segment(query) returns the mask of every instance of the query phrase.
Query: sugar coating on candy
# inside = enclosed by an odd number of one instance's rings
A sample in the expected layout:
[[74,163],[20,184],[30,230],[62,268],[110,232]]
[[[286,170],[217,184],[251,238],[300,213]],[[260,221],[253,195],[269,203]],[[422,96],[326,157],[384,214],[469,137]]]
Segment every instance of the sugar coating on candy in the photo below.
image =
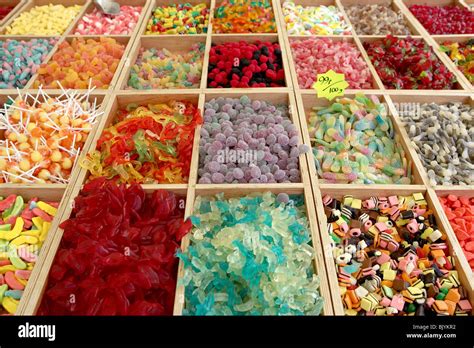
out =
[[444,197],[439,197],[440,202],[461,246],[468,262],[472,270],[474,271],[474,196],[458,196],[451,194]]
[[184,54],[176,54],[165,48],[161,49],[152,48],[145,50],[141,48],[136,63],[132,66],[128,84],[129,87],[135,89],[153,89],[176,88],[198,88],[200,85],[205,46],[203,43],[198,43],[191,46],[189,52]]
[[186,101],[170,101],[166,103],[142,105],[130,104],[124,109],[119,110],[112,125],[105,129],[97,142],[96,149],[90,152],[81,164],[85,168],[89,170],[91,174],[90,179],[104,176],[119,183],[137,183],[148,184],[152,183],[179,184],[188,182],[195,129],[202,121],[201,115],[196,105]]
[[336,6],[306,6],[298,5],[293,1],[285,1],[282,6],[284,18],[287,28],[288,35],[351,35],[351,26],[345,22],[343,15]]
[[474,34],[474,13],[470,10],[461,6],[439,6],[417,5],[413,5],[408,8],[429,33],[433,35],[456,34]]
[[28,280],[35,265],[44,242],[50,229],[51,223],[57,213],[58,203],[42,201],[36,197],[29,200],[19,195],[13,194],[6,197],[0,197],[0,315],[11,315],[15,314],[25,288],[28,284]]
[[96,8],[94,8],[92,12],[84,15],[78,23],[74,32],[75,35],[126,35],[131,34],[139,19],[142,8],[141,6],[120,6],[120,13],[112,16],[105,14]]
[[461,284],[454,258],[446,242],[447,236],[439,227],[434,214],[421,192],[406,196],[371,197],[367,199],[360,199],[347,194],[340,201],[327,195],[323,197],[327,219],[327,230],[333,242],[332,254],[335,260],[341,298],[346,315],[384,316],[425,315],[469,315],[472,309],[468,297],[468,291]]
[[311,88],[316,81],[318,74],[322,74],[332,69],[337,72],[345,75],[345,79],[349,84],[350,88],[355,89],[372,89],[372,77],[369,68],[356,45],[350,42],[332,40],[328,38],[307,38],[309,39],[295,40],[290,42],[293,57],[298,78],[299,87],[305,89]]
[[167,6],[163,6],[157,7],[153,10],[152,15],[147,24],[145,35],[162,34],[202,34],[207,32],[209,21],[209,9],[206,3],[201,3],[194,5],[188,3],[183,4],[171,4]]
[[243,95],[240,99],[222,98],[213,99],[205,104],[204,123],[201,129],[201,136],[199,148],[199,168],[198,172],[200,184],[247,183],[264,183],[301,182],[299,167],[300,144],[298,130],[289,117],[287,105],[274,105],[268,101],[252,100]]
[[223,0],[215,10],[214,17],[212,22],[213,28],[213,32],[218,33],[275,33],[277,30],[272,5],[270,0],[262,0],[258,1],[250,0]]
[[7,35],[62,35],[82,9],[82,5],[64,6],[60,4],[48,4],[50,5],[39,6],[35,6],[29,10],[21,12],[5,30]]
[[368,4],[366,5],[357,4],[353,5],[345,6],[345,10],[355,30],[358,35],[386,35],[390,34],[395,35],[409,35],[411,34],[406,21],[401,11],[395,11],[390,4]]
[[440,45],[440,49],[448,55],[458,68],[464,74],[471,84],[474,84],[474,39],[471,39],[465,42],[455,42],[445,41]]
[[392,121],[387,112],[386,106],[380,102],[376,96],[367,97],[363,95],[358,95],[354,98],[339,98],[328,107],[313,107],[308,120],[308,128],[313,150],[317,172],[322,182],[335,183],[388,184],[409,184],[411,180],[411,166],[401,145],[399,136],[395,132]]
[[3,20],[14,8],[13,6],[0,6],[0,20]]
[[409,37],[405,38],[397,38],[390,35],[380,40],[376,40],[372,42],[364,42],[364,46],[375,68],[385,87],[389,89],[451,89],[455,88],[456,78],[454,74],[441,62],[428,44],[422,40]]
[[58,49],[49,62],[41,65],[40,69],[38,69],[38,77],[34,84],[35,89],[42,85],[45,88],[58,89],[61,85],[63,88],[80,89],[85,89],[91,86],[101,89],[107,89],[111,82],[117,69],[126,47],[112,38],[101,37],[98,39],[92,39],[74,38],[71,42],[65,41],[60,44]]
[[33,39],[26,41],[19,41],[9,39],[2,41],[0,49],[0,89],[23,88],[35,73],[40,65],[45,59],[54,46],[57,40],[53,38],[51,39]]
[[285,87],[285,74],[282,59],[282,52],[279,44],[277,43],[256,41],[255,43],[242,41],[238,42],[230,42],[212,46],[209,54],[208,83],[209,88],[230,88]]
[[41,90],[36,95],[24,94],[6,104],[0,113],[0,130],[5,131],[5,137],[0,142],[0,183],[13,183],[36,184],[52,183],[67,184],[76,160],[90,133],[102,114],[95,99],[90,98],[90,90],[84,93],[65,93],[59,97],[51,97]]
[[400,105],[399,115],[404,124],[413,146],[416,150],[427,172],[431,185],[474,185],[474,135],[473,131],[474,117],[474,108],[466,104],[458,103],[439,104],[433,103],[416,105],[408,103]]
[[323,300],[319,293],[319,279],[312,266],[315,253],[312,247],[308,220],[305,213],[304,198],[299,195],[290,195],[291,203],[278,202],[274,194],[266,193],[226,199],[221,193],[214,197],[197,196],[194,207],[194,215],[190,218],[193,224],[188,251],[178,254],[184,265],[184,275],[181,283],[185,286],[185,306],[183,314],[188,315],[318,315],[322,312]]
[[[175,294],[178,263],[175,253],[183,236],[187,234],[191,227],[191,221],[183,222],[184,214],[183,205],[180,198],[171,192],[164,190],[157,190],[148,195],[139,185],[118,186],[104,178],[86,184],[74,201],[75,205],[71,217],[60,225],[64,233],[49,275],[48,284],[38,314],[47,315],[172,315]],[[73,295],[76,301],[69,301]]]

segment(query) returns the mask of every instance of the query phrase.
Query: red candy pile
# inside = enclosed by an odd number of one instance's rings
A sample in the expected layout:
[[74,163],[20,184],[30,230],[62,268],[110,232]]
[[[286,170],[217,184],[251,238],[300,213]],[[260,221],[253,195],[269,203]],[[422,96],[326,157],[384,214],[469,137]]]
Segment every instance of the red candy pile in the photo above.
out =
[[452,194],[445,197],[439,197],[440,201],[454,231],[458,239],[471,268],[474,270],[474,197],[468,197],[464,196],[458,197]]
[[48,287],[39,310],[39,315],[171,315],[173,311],[178,261],[175,255],[181,239],[191,230],[191,221],[183,221],[183,207],[174,194],[164,190],[158,190],[147,196],[139,185],[118,186],[104,178],[100,178],[85,185],[75,202],[72,217],[61,224],[64,234],[49,276]]
[[448,34],[474,34],[474,12],[470,11],[467,9],[456,6],[436,6],[415,5],[408,7],[413,14],[429,33],[433,35]]
[[397,38],[390,35],[385,38],[371,42],[365,42],[364,46],[373,64],[385,87],[391,89],[453,89],[456,82],[456,78],[438,58],[430,46],[422,40],[409,37],[407,38]]
[[208,75],[208,86],[211,88],[237,88],[260,87],[285,87],[285,75],[283,67],[280,45],[276,43],[258,41],[254,44],[242,41],[238,42],[231,42],[212,46],[210,52]]
[[0,6],[0,20],[4,19],[13,9],[15,7],[9,6]]

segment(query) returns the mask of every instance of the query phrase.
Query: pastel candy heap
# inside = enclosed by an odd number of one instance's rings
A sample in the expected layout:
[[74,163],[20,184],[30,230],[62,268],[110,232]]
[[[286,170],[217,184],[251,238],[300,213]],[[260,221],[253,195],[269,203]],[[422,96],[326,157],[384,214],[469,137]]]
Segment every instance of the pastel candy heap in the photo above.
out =
[[287,26],[287,31],[289,35],[351,35],[351,26],[345,22],[343,15],[336,6],[307,6],[297,5],[292,1],[285,1],[282,6],[284,18]]
[[6,35],[62,35],[66,30],[81,10],[82,6],[78,5],[68,6],[49,4],[50,5],[39,6],[35,6],[29,10],[21,12],[6,29]]
[[391,184],[409,184],[411,180],[411,166],[399,141],[399,136],[395,135],[395,131],[391,120],[387,113],[385,105],[380,103],[376,96],[367,97],[359,95],[354,98],[338,98],[334,103],[327,107],[313,107],[308,123],[308,128],[313,148],[317,173],[323,182],[336,183]]
[[332,40],[328,38],[309,38],[307,39],[291,41],[290,44],[297,74],[300,88],[307,89],[311,88],[316,81],[318,74],[322,74],[332,69],[337,72],[345,75],[345,80],[348,82],[351,89],[372,89],[372,77],[368,67],[356,45],[350,42],[338,41]]
[[394,11],[390,3],[388,4],[378,4],[362,5],[358,4],[345,7],[345,9],[350,21],[353,25],[355,30],[358,35],[386,35],[390,34],[395,35],[410,35],[410,31],[407,26],[407,23],[401,11]]
[[100,89],[107,89],[110,84],[117,69],[122,56],[125,50],[125,46],[112,38],[101,37],[98,39],[92,39],[74,38],[71,42],[65,41],[60,44],[58,50],[47,64],[43,64],[38,71],[39,75],[33,86],[37,88],[42,85],[45,88],[59,89],[61,84],[62,88],[81,89],[86,89],[90,86],[96,87]]
[[451,42],[447,41],[442,43],[441,50],[445,52],[455,64],[458,68],[464,74],[471,84],[474,84],[474,39],[471,39],[465,42]]
[[301,182],[299,167],[299,155],[306,150],[304,146],[299,147],[300,142],[297,129],[290,119],[287,105],[274,105],[269,102],[257,100],[250,100],[247,96],[243,96],[239,99],[225,98],[219,98],[211,100],[205,104],[204,124],[201,130],[201,138],[199,150],[199,183],[203,184],[242,183],[254,183]]
[[136,104],[129,104],[126,109],[119,110],[114,123],[103,131],[101,136],[98,140],[96,150],[91,151],[81,165],[91,172],[90,179],[104,176],[119,183],[138,183],[149,184],[153,183],[168,184],[179,184],[188,183],[195,129],[202,121],[201,115],[196,105],[185,101],[171,101],[163,104],[152,104],[140,106]]
[[95,8],[91,13],[84,15],[78,23],[74,32],[75,35],[127,35],[131,34],[139,19],[142,8],[141,6],[120,6],[120,13],[116,15],[112,16],[107,15]]
[[0,315],[15,314],[32,271],[37,261],[39,253],[49,231],[53,219],[57,212],[58,203],[41,201],[37,197],[28,200],[18,195],[13,194],[6,197],[0,197]]
[[33,39],[26,41],[20,41],[7,39],[1,42],[0,57],[0,89],[4,89],[23,88],[35,73],[40,65],[45,59],[56,43],[56,39]]
[[191,237],[191,244],[186,252],[177,254],[184,264],[185,307],[182,314],[189,315],[320,315],[324,303],[319,293],[319,278],[314,274],[313,265],[314,250],[311,245],[311,239],[302,196],[281,194],[277,197],[269,192],[262,194],[226,199],[220,194],[215,197],[197,197],[192,218],[193,227]]
[[327,219],[328,231],[334,242],[333,255],[335,260],[341,296],[346,315],[384,316],[425,315],[468,315],[472,309],[468,296],[468,291],[461,285],[459,275],[455,268],[454,257],[450,256],[445,234],[439,230],[435,216],[421,193],[415,193],[409,196],[371,197],[365,201],[346,194],[341,202],[327,195],[323,197]]
[[0,20],[3,20],[14,8],[13,6],[0,6]]
[[461,6],[438,6],[416,5],[408,7],[413,14],[429,33],[433,35],[456,34],[474,34],[474,13],[468,9]]
[[438,197],[449,221],[463,250],[467,260],[472,270],[474,271],[474,196],[458,196],[451,194],[444,197]]
[[207,33],[207,30],[209,22],[209,10],[205,2],[194,5],[187,3],[184,4],[171,4],[168,6],[164,6],[158,7],[153,10],[152,16],[149,20],[146,30],[145,35],[160,34],[200,34]]
[[452,103],[441,105],[435,103],[416,105],[408,103],[401,104],[399,114],[411,139],[412,145],[416,150],[427,172],[431,185],[474,185],[474,135],[472,127],[474,120],[474,108],[462,103]]
[[375,68],[385,87],[389,89],[455,89],[456,78],[442,62],[438,58],[431,47],[424,41],[420,39],[409,38],[397,38],[390,35],[380,40],[376,40],[372,42],[364,42],[364,46]]
[[272,5],[270,0],[261,0],[257,1],[251,0],[223,0],[215,10],[213,21],[213,31],[216,33],[273,33],[277,32]]
[[182,88],[199,88],[201,79],[205,44],[199,43],[191,46],[188,53],[182,54],[175,54],[165,48],[161,49],[152,48],[147,50],[141,48],[136,63],[132,66],[128,84],[129,87],[140,90],[147,89]]
[[13,103],[6,104],[0,115],[0,129],[5,131],[5,139],[0,141],[0,183],[23,183],[27,184],[42,183],[53,183],[68,184],[74,164],[89,135],[102,112],[99,112],[95,101],[89,101],[89,90],[86,94],[68,93],[60,97],[49,97],[41,91],[35,96],[27,94],[17,98]]
[[184,214],[181,203],[173,193],[163,190],[158,190],[148,195],[139,185],[125,186],[117,186],[103,178],[85,185],[75,201],[74,209],[70,218],[61,224],[64,233],[49,275],[48,284],[38,314],[43,315],[113,315],[141,316],[172,315],[175,293],[178,261],[175,255],[182,237],[187,234],[191,227],[190,221],[183,222]]

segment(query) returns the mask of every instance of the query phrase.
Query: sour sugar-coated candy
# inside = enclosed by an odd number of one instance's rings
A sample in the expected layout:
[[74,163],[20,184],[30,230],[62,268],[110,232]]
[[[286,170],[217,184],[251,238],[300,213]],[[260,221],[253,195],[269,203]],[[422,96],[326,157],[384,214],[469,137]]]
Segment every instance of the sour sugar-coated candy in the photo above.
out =
[[50,5],[36,6],[27,11],[24,11],[17,15],[11,24],[6,27],[6,35],[62,35],[82,9],[82,5],[75,5],[66,7],[60,4],[48,4]]
[[199,88],[201,79],[205,45],[202,42],[191,46],[188,53],[182,54],[176,54],[166,49],[159,49],[153,48],[145,50],[142,48],[135,63],[132,67],[128,83],[129,87],[135,89],[154,89],[177,88]]
[[469,299],[469,290],[461,286],[461,277],[456,269],[455,258],[450,253],[446,235],[441,229],[422,192],[406,196],[393,195],[363,199],[349,195],[343,196],[341,200],[326,195],[322,197],[327,218],[327,231],[334,242],[332,253],[335,260],[341,298],[346,315],[385,316],[469,315],[472,309]]
[[200,112],[194,104],[184,101],[171,101],[167,103],[145,105],[129,104],[125,109],[119,110],[113,125],[105,129],[97,142],[96,149],[87,155],[86,159],[80,164],[91,171],[90,179],[103,176],[120,183],[144,183],[177,184],[188,183],[195,129],[202,121]]
[[14,8],[13,6],[0,6],[0,20],[3,20]]
[[107,89],[113,78],[126,47],[112,38],[102,37],[98,39],[92,39],[74,38],[71,42],[65,41],[60,44],[58,50],[49,62],[42,65],[38,72],[39,75],[33,86],[37,88],[42,85],[45,88],[59,89],[61,84],[62,88],[81,89],[85,89],[90,86],[102,89]]
[[395,11],[390,3],[388,4],[370,4],[364,5],[358,4],[345,6],[345,10],[358,35],[386,35],[390,34],[395,35],[410,35],[410,31],[408,28],[407,23],[401,11]]
[[270,0],[262,0],[258,1],[250,0],[225,0],[220,2],[214,13],[213,23],[213,32],[218,33],[276,33],[276,25],[272,5]]
[[131,34],[137,23],[142,10],[142,6],[120,6],[120,13],[112,16],[105,14],[96,8],[91,13],[85,14],[78,23],[74,32],[75,35],[127,35]]
[[371,42],[365,42],[364,46],[375,68],[385,87],[389,89],[451,89],[455,88],[456,78],[442,62],[438,58],[431,47],[421,39],[417,39],[409,37],[405,38],[398,38],[390,35],[385,38]]
[[313,107],[308,120],[308,128],[313,150],[318,177],[324,182],[335,183],[393,184],[409,184],[411,180],[411,164],[407,159],[399,138],[396,134],[391,120],[387,113],[386,106],[380,102],[376,96],[367,97],[362,95],[358,95],[354,98],[339,98],[328,107]]
[[446,41],[442,43],[440,47],[442,51],[446,53],[455,64],[458,68],[464,74],[471,84],[474,84],[474,39],[471,39],[465,42],[454,42]]
[[474,117],[474,108],[466,104],[459,103],[439,104],[433,103],[417,105],[413,103],[404,103],[399,105],[399,114],[404,124],[413,146],[416,150],[427,172],[431,185],[474,185],[474,135],[473,131]]
[[175,293],[178,261],[175,255],[182,237],[187,234],[191,227],[191,221],[184,221],[184,201],[169,191],[157,190],[147,195],[139,185],[119,186],[103,178],[87,183],[75,200],[74,208],[70,218],[61,224],[64,233],[49,275],[48,283],[38,313],[40,315],[172,315]]
[[208,87],[213,88],[238,88],[261,87],[285,87],[285,74],[282,59],[282,51],[278,43],[256,41],[255,43],[250,43],[243,41],[238,42],[230,42],[212,46],[209,55],[208,80]]
[[54,46],[57,39],[33,39],[26,41],[20,41],[8,39],[1,42],[0,59],[0,89],[4,89],[23,88],[28,82]]
[[408,8],[430,34],[434,35],[457,34],[474,34],[474,15],[473,11],[461,6],[439,6],[417,5],[413,5]]
[[372,89],[372,77],[369,68],[356,45],[350,42],[332,40],[328,38],[309,38],[300,40],[292,40],[290,44],[295,65],[296,72],[298,76],[299,87],[305,89],[311,88],[317,79],[317,75],[325,73],[331,69],[337,72],[345,75],[345,80],[349,83],[349,87],[353,89]]
[[42,201],[38,198],[27,199],[19,195],[13,194],[6,197],[0,197],[0,315],[15,314],[32,271],[36,263],[43,244],[46,238],[58,207],[58,203]]
[[351,27],[345,22],[343,14],[338,9],[336,6],[304,6],[295,4],[293,1],[285,1],[282,6],[284,18],[287,26],[287,31],[289,35],[351,35]]
[[200,34],[207,33],[207,30],[209,22],[209,9],[206,3],[200,3],[195,5],[188,3],[182,4],[169,4],[171,5],[157,7],[153,10],[152,15],[147,24],[145,35],[160,34]]
[[191,244],[186,252],[177,254],[184,264],[184,274],[182,282],[185,287],[185,298],[184,315],[317,315],[321,313],[323,301],[319,293],[319,278],[314,273],[313,266],[314,250],[311,244],[311,235],[304,207],[304,198],[300,195],[290,195],[287,203],[280,202],[273,193],[265,193],[227,199],[221,193],[214,197],[197,197],[194,207],[194,214],[191,218],[193,228],[190,234]]

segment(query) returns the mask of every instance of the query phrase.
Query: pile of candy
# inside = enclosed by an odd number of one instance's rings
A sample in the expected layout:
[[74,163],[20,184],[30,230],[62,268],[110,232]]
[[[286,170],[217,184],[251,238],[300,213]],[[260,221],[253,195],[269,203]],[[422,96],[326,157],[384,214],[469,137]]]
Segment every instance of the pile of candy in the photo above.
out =
[[81,164],[85,168],[89,170],[91,174],[90,179],[103,176],[119,183],[138,183],[147,184],[152,183],[175,184],[187,183],[189,174],[194,137],[195,129],[202,121],[201,114],[194,104],[184,101],[171,101],[165,104],[151,104],[147,106],[139,106],[135,104],[130,104],[124,109],[119,111],[113,124],[104,130],[97,142],[96,150],[90,152]]
[[194,5],[187,3],[184,4],[172,4],[165,6],[158,7],[153,10],[152,16],[149,20],[145,33],[146,35],[159,34],[200,34],[207,33],[207,30],[209,22],[209,10],[205,2]]
[[45,202],[35,198],[25,201],[22,196],[12,194],[5,198],[0,197],[0,246],[0,315],[15,314],[32,271],[36,263],[41,248],[45,240],[58,207],[58,202]]
[[129,87],[140,90],[147,89],[180,88],[199,88],[201,79],[205,44],[198,43],[191,46],[188,53],[182,54],[175,54],[166,49],[159,49],[153,48],[145,50],[141,48],[136,63],[132,66],[128,84]]
[[438,229],[437,222],[422,193],[415,193],[410,196],[371,197],[365,201],[346,194],[341,202],[327,195],[323,197],[329,232],[334,242],[333,255],[335,259],[341,295],[346,315],[382,316],[387,315],[468,315],[472,309],[466,289],[462,287],[454,263],[454,258],[450,256],[445,234]]
[[184,264],[185,308],[182,314],[189,315],[320,315],[323,305],[323,300],[319,293],[319,277],[315,275],[312,265],[315,251],[312,247],[308,221],[305,213],[304,198],[300,195],[274,194],[267,192],[262,194],[226,199],[220,193],[215,197],[204,197],[198,196],[195,203],[194,214],[191,218],[193,225],[191,244],[186,252],[177,254]]
[[0,20],[3,20],[14,8],[13,6],[0,6]]
[[353,89],[372,89],[372,77],[369,68],[356,45],[350,42],[332,40],[328,38],[309,38],[307,39],[290,41],[290,44],[298,78],[299,87],[305,89],[311,88],[316,81],[317,75],[325,73],[331,69],[338,73],[345,74],[345,80],[349,83],[349,87]]
[[48,54],[53,48],[57,40],[52,38],[50,39],[33,39],[26,41],[20,41],[8,39],[0,42],[0,89],[23,88],[35,73],[40,65],[45,59]]
[[440,47],[443,52],[445,52],[467,78],[471,84],[474,84],[474,39],[471,39],[465,42],[453,42],[447,41],[442,43]]
[[297,127],[290,121],[287,105],[274,106],[269,102],[257,100],[250,100],[247,96],[243,96],[239,99],[225,98],[213,99],[205,104],[204,124],[201,130],[201,138],[199,152],[199,183],[203,184],[242,183],[254,183],[301,182],[298,159],[300,154],[306,150],[304,146],[299,147],[299,140]]
[[407,23],[400,10],[397,12],[393,10],[390,3],[388,4],[371,4],[364,5],[358,4],[347,6],[346,11],[350,21],[353,25],[355,30],[358,35],[386,35],[390,34],[395,35],[410,35],[410,31],[407,26]]
[[312,144],[317,172],[323,182],[336,183],[391,184],[409,184],[411,180],[411,163],[408,162],[404,151],[395,132],[392,122],[387,113],[385,105],[380,103],[376,96],[366,97],[358,94],[355,98],[338,98],[332,105],[325,107],[313,107],[308,120],[308,129]]
[[50,97],[40,90],[36,96],[26,95],[20,96],[12,103],[5,105],[0,114],[0,130],[5,130],[5,139],[0,141],[0,183],[56,183],[67,184],[75,162],[78,155],[94,125],[102,114],[96,105],[96,101],[89,102],[89,90],[86,94],[65,93],[60,97]]
[[50,5],[36,6],[27,11],[21,12],[6,29],[6,35],[62,35],[82,9],[82,5],[75,5],[67,7],[60,4],[48,4]]
[[208,79],[208,87],[213,88],[219,87],[230,88],[267,87],[285,87],[285,74],[283,66],[281,49],[278,43],[256,41],[254,44],[243,41],[238,42],[230,42],[212,46],[210,52],[209,58]]
[[469,197],[467,196],[461,196],[459,197],[453,194],[451,194],[444,197],[439,197],[441,204],[461,246],[463,249],[464,253],[471,268],[474,272],[474,196]]
[[271,0],[223,0],[215,10],[213,21],[213,32],[218,33],[276,33],[276,27]]
[[454,34],[474,34],[474,12],[473,12],[466,8],[458,6],[439,6],[417,5],[413,5],[408,8],[429,33],[433,35]]
[[102,37],[98,39],[92,39],[74,38],[71,42],[67,41],[62,42],[50,61],[42,65],[38,72],[38,77],[34,84],[34,88],[41,86],[48,88],[57,89],[61,87],[75,89],[86,89],[91,86],[101,89],[107,89],[118,67],[121,58],[125,50],[125,46],[112,38]]
[[74,32],[75,35],[127,35],[131,34],[139,19],[142,7],[138,6],[120,6],[120,13],[114,16],[110,16],[105,14],[96,8],[94,8],[92,12],[85,15],[82,18],[78,23]]
[[282,6],[284,18],[287,26],[287,31],[289,35],[351,35],[351,26],[345,22],[343,15],[336,6],[309,6],[305,7],[301,5],[296,5],[292,0],[286,0]]
[[375,68],[385,87],[389,89],[451,89],[455,88],[456,78],[438,58],[429,45],[422,40],[409,37],[405,38],[397,38],[390,35],[383,39],[370,42],[365,42],[364,46]]
[[64,232],[59,249],[49,275],[48,284],[38,314],[43,315],[172,315],[175,293],[178,261],[175,255],[182,237],[187,234],[191,227],[191,221],[183,222],[184,213],[183,205],[174,194],[164,190],[158,190],[149,195],[138,185],[118,186],[103,178],[85,185],[78,197],[75,198],[75,206],[71,217],[60,225]]
[[399,114],[412,141],[412,146],[416,149],[427,172],[431,185],[474,185],[474,133],[472,129],[474,122],[474,108],[462,103],[452,103],[441,105],[435,103],[415,105],[409,103],[400,105]]

